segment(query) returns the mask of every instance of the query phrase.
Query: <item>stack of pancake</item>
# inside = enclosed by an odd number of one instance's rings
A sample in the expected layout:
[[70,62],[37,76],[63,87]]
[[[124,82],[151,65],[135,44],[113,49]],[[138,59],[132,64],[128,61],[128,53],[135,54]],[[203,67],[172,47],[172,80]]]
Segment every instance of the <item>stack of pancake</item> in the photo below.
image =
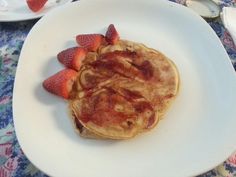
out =
[[126,139],[131,138],[140,133],[150,130],[156,126],[158,122],[164,115],[167,109],[178,93],[179,83],[179,75],[175,64],[169,59],[161,53],[153,49],[147,47],[142,44],[124,40],[120,40],[115,44],[101,45],[96,52],[89,52],[83,61],[71,93],[71,98],[69,106],[75,126],[81,136],[91,138]]

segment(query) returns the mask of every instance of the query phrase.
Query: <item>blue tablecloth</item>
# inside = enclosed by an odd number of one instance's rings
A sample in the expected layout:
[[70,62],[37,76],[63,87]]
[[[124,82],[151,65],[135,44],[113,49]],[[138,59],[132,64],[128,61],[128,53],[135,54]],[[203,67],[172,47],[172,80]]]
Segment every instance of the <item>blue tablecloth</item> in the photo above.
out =
[[[0,177],[17,176],[34,177],[47,176],[32,165],[28,159],[26,158],[19,145],[17,141],[14,129],[12,113],[12,97],[14,80],[19,56],[21,48],[28,33],[37,20],[29,20],[31,21],[0,23]],[[229,34],[222,24],[219,18],[208,22],[209,24],[214,30],[222,42],[231,59],[232,63],[236,70],[236,47],[233,42]],[[200,176],[204,177],[219,176],[229,177],[236,176],[236,154],[233,154],[228,160],[216,167],[210,171]],[[234,1],[232,0],[222,0],[222,6],[228,6],[233,5]],[[171,0],[179,3],[184,4],[184,0]],[[184,163],[183,166],[184,169]]]

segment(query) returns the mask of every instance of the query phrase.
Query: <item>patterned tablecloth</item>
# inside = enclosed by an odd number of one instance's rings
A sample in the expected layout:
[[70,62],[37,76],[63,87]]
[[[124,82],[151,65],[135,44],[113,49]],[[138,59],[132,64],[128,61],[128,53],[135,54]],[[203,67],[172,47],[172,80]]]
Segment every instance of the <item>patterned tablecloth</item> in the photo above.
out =
[[[36,177],[47,176],[32,165],[28,159],[26,158],[19,145],[17,141],[14,129],[12,111],[12,97],[14,80],[19,56],[21,48],[28,33],[37,20],[29,20],[31,21],[0,23],[0,177],[16,176],[23,177]],[[207,22],[214,30],[222,42],[231,59],[232,63],[236,70],[236,47],[233,42],[229,34],[222,24],[220,19],[215,19]],[[236,152],[224,162],[210,171],[200,176],[201,177],[222,176],[227,177],[231,177],[236,176]],[[232,0],[222,0],[222,6],[235,6],[236,1]],[[178,3],[183,4],[185,0],[170,0]]]

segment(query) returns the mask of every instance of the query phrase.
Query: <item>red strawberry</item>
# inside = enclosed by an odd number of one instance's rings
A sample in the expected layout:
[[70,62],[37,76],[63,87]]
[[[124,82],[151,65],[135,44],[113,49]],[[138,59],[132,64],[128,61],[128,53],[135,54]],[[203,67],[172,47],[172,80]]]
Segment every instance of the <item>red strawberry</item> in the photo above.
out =
[[78,71],[80,69],[81,63],[84,59],[86,56],[86,50],[80,47],[73,47],[62,51],[59,53],[58,53],[57,57],[59,61],[60,62],[67,67]]
[[65,69],[61,71],[60,71],[57,73],[46,79],[43,83],[43,87],[49,92],[62,97],[66,99],[68,99],[70,95],[70,91],[72,90],[72,86],[74,81],[76,78],[77,73],[75,70],[69,69]]
[[119,39],[120,38],[118,33],[117,30],[116,30],[114,25],[112,24],[110,24],[106,32],[105,37],[106,41],[110,44],[115,44]]
[[103,42],[104,36],[100,34],[80,34],[82,35],[77,35],[76,38],[77,43],[81,46],[87,49],[89,50],[87,51],[96,51]]
[[28,7],[34,12],[36,12],[42,9],[47,1],[48,0],[26,0]]

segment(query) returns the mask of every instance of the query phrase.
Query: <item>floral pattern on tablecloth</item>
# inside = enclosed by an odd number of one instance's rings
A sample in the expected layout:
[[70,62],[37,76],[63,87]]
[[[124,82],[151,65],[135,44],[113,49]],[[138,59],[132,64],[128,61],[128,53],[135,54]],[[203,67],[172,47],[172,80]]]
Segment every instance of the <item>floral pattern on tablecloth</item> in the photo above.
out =
[[[15,135],[12,114],[12,97],[15,74],[21,48],[26,37],[29,31],[36,22],[38,20],[31,20],[31,21],[8,23],[0,23],[0,177],[8,177],[12,176],[21,177],[41,177],[48,176],[39,170],[26,158],[19,145]],[[236,69],[236,48],[234,44],[232,39],[227,31],[223,26],[219,19],[208,22],[214,30],[222,42],[226,50],[230,57],[235,69]],[[230,157],[223,163],[214,169],[204,174],[198,177],[231,177],[236,176],[236,153]],[[228,6],[235,5],[236,2],[232,0],[225,0],[220,4],[223,6]],[[184,5],[185,0],[170,0]]]
[[30,22],[6,23],[0,23],[0,177],[8,177],[12,176],[21,177],[37,177],[46,176],[33,166],[25,156],[22,151],[19,145],[15,135],[12,115],[12,96],[15,74],[21,48],[26,37],[29,31],[32,27],[36,21],[28,21]]

